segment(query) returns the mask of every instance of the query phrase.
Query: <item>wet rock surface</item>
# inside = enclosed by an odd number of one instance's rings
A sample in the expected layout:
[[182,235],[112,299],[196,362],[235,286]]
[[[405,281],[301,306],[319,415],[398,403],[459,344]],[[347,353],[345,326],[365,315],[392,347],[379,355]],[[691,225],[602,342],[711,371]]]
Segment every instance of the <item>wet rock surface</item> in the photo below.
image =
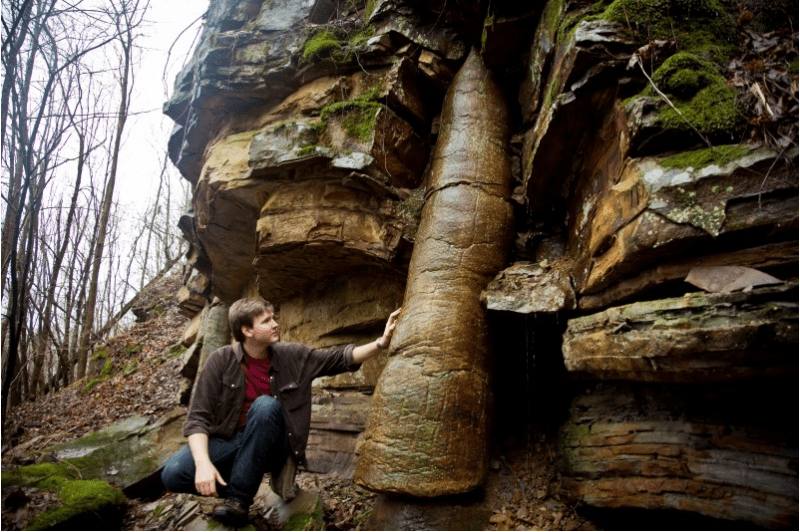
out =
[[[481,484],[486,474],[491,403],[489,353],[485,322],[479,300],[480,292],[501,266],[510,238],[510,167],[506,151],[508,132],[502,119],[506,112],[504,99],[474,50],[455,78],[445,100],[441,132],[434,152],[428,193],[410,265],[403,312],[392,341],[389,361],[377,384],[355,478],[358,484],[376,491],[428,497],[468,492]],[[436,328],[429,327],[433,321],[440,323]],[[460,206],[470,205],[465,212]]]

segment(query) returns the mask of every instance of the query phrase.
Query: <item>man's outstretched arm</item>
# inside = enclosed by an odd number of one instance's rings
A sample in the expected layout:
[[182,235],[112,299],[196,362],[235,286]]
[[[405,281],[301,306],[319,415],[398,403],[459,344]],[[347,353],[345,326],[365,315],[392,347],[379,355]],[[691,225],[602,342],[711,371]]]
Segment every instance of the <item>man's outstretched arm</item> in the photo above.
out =
[[391,313],[387,321],[384,332],[382,337],[367,344],[354,348],[352,353],[353,361],[359,364],[374,356],[382,350],[388,347],[395,329],[398,315],[403,310],[400,308]]

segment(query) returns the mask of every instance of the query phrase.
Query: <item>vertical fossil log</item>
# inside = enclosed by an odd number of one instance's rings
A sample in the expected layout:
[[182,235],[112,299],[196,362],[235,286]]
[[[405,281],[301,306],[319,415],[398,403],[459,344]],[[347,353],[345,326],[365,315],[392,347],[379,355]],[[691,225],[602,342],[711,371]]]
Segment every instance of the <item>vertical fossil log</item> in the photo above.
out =
[[391,357],[377,384],[355,478],[357,483],[374,491],[429,497],[467,492],[481,484],[486,475],[491,406],[490,371],[490,348],[485,315],[479,301],[481,291],[505,263],[513,218],[510,203],[510,166],[507,149],[508,137],[507,112],[503,95],[483,65],[479,55],[473,50],[448,90],[442,113],[442,126],[432,159],[428,194],[409,270],[404,307],[391,347]]

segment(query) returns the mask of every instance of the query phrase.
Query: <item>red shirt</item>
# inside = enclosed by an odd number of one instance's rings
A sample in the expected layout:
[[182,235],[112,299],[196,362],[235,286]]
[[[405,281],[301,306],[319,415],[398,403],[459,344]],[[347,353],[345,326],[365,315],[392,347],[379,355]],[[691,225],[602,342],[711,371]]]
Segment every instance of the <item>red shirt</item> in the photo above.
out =
[[237,427],[243,427],[246,423],[246,416],[250,407],[257,397],[264,395],[271,395],[271,391],[269,374],[270,362],[266,359],[258,359],[251,357],[246,353],[241,365],[246,379],[244,403],[238,420]]

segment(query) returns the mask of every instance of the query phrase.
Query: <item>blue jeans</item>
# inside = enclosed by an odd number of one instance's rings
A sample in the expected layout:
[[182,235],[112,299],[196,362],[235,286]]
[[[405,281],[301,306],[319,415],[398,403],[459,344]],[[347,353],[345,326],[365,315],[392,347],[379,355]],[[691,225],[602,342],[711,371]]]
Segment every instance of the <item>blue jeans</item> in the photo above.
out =
[[[238,430],[228,439],[209,437],[209,458],[226,482],[227,486],[217,485],[217,493],[221,498],[237,498],[246,508],[251,505],[265,473],[279,474],[290,448],[283,409],[280,403],[272,397],[264,395],[257,398],[248,409],[246,427]],[[195,464],[188,445],[169,458],[162,471],[161,478],[164,485],[169,491],[196,494],[195,483]]]

